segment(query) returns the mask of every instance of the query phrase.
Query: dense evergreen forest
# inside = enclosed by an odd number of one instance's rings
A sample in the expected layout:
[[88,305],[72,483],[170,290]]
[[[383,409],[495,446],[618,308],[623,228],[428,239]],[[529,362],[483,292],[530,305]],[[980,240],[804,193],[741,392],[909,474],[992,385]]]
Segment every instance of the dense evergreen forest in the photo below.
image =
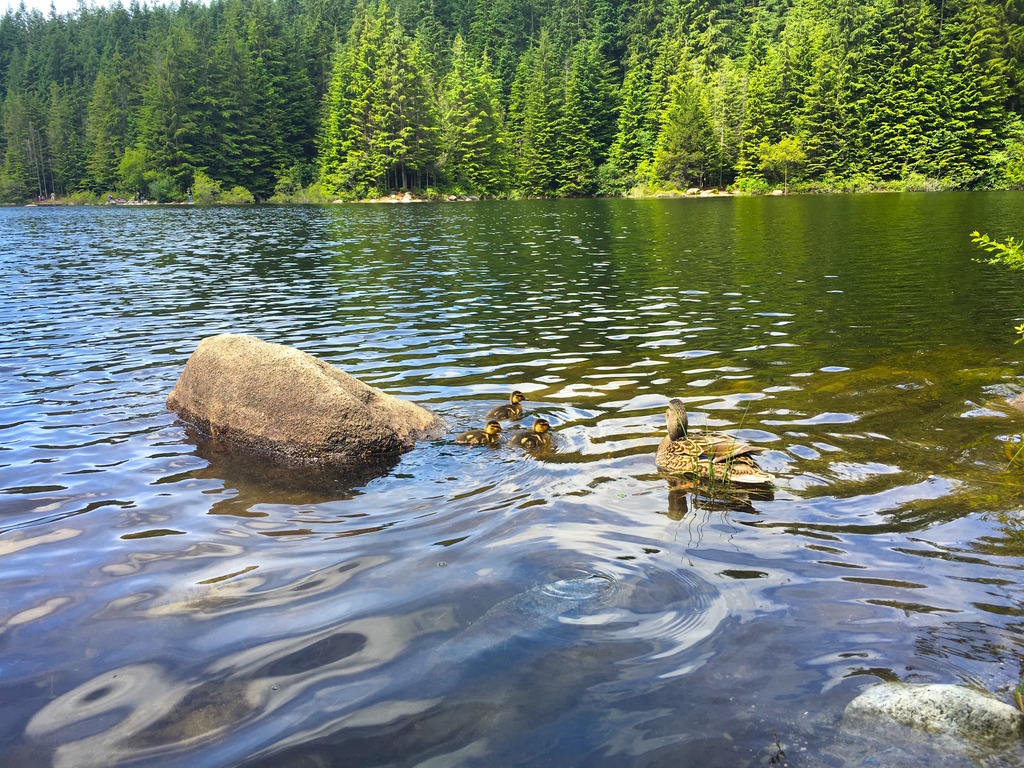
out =
[[19,202],[46,195],[89,201],[115,194],[178,201],[189,187],[200,201],[352,199],[405,189],[429,195],[568,196],[735,185],[741,188],[935,188],[1021,185],[1024,181],[1024,0],[426,0],[217,0],[151,7],[133,1],[129,7],[81,7],[70,15],[9,10],[0,21],[0,201]]

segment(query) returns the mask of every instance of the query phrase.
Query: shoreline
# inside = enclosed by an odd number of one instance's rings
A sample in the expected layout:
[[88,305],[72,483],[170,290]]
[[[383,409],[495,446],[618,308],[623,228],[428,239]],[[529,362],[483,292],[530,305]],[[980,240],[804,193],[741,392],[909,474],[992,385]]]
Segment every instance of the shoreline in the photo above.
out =
[[850,195],[873,194],[998,191],[1018,192],[1023,190],[995,187],[970,190],[951,188],[920,187],[900,188],[893,186],[873,186],[861,188],[803,188],[784,190],[753,191],[733,188],[691,188],[684,190],[644,190],[637,187],[622,195],[588,195],[573,197],[481,197],[474,195],[447,195],[429,198],[409,192],[401,193],[397,192],[370,198],[313,201],[297,195],[294,199],[269,200],[256,203],[220,203],[204,204],[186,201],[161,202],[154,200],[126,200],[121,198],[110,201],[92,202],[69,198],[60,198],[22,203],[3,203],[0,207],[52,208],[71,207],[149,207],[156,206],[179,207],[235,207],[249,205],[333,205],[359,204],[382,205],[428,203],[456,203],[516,200],[620,199],[627,200],[736,198],[741,197],[779,197],[817,195]]

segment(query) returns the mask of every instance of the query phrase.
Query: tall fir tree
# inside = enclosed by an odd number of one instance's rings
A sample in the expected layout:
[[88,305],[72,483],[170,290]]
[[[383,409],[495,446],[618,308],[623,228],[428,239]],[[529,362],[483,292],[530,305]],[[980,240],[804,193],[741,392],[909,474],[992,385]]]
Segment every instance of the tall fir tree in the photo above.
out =
[[528,58],[523,58],[529,65],[521,68],[516,79],[521,79],[519,100],[513,107],[516,112],[514,141],[516,149],[516,175],[518,188],[527,196],[550,196],[556,194],[558,187],[557,167],[558,163],[558,140],[557,125],[563,99],[561,72],[561,62],[554,49],[546,30],[542,30]]
[[706,92],[695,69],[694,61],[684,54],[679,61],[678,69],[671,78],[661,118],[659,132],[651,166],[651,180],[669,182],[678,187],[703,186],[711,169],[717,167],[719,146],[715,138]]
[[581,43],[576,48],[565,78],[560,113],[557,124],[558,149],[556,167],[558,186],[558,193],[563,196],[577,196],[590,194],[596,186],[596,134],[597,123],[588,112],[586,104],[589,84],[587,46]]
[[443,84],[442,93],[442,133],[441,142],[445,158],[443,172],[458,192],[464,194],[496,194],[506,190],[507,156],[506,140],[499,98],[500,86],[491,71],[489,59],[485,51],[478,62],[473,62],[468,48],[459,34],[454,41],[451,55],[452,67]]
[[201,125],[197,118],[205,98],[199,89],[198,62],[202,54],[188,28],[178,22],[170,28],[170,32],[156,53],[141,113],[141,140],[154,167],[171,178],[180,192],[191,183],[194,172],[205,165],[199,151]]
[[939,137],[938,158],[939,171],[942,176],[960,185],[977,183],[988,169],[988,154],[999,141],[1005,118],[1003,103],[1009,96],[1008,62],[1001,55],[1003,38],[999,16],[994,8],[979,0],[955,0],[947,10],[947,19],[942,29],[942,51],[940,55],[941,79],[940,106],[943,130]]
[[114,189],[117,181],[117,169],[125,149],[135,141],[137,129],[133,120],[138,104],[136,88],[130,62],[116,49],[97,75],[87,111],[85,138],[88,154],[86,165],[90,178],[90,185],[98,191]]

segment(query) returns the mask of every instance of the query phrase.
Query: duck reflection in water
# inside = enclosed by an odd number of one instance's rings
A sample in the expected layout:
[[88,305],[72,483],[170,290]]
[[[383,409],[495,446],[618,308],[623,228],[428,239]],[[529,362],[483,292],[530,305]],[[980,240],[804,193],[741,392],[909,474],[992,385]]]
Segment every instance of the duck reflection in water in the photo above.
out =
[[695,512],[742,512],[748,514],[759,514],[752,502],[757,501],[770,501],[774,499],[774,490],[769,487],[742,489],[721,486],[712,489],[691,480],[664,474],[668,482],[668,508],[667,515],[671,520],[681,521],[690,513],[691,509]]

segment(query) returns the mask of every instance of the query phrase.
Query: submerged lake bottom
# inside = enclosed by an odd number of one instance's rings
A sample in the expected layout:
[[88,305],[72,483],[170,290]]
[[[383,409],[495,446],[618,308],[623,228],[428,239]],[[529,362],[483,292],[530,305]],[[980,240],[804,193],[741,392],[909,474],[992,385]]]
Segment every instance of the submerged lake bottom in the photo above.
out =
[[[1024,415],[1006,405],[1024,386],[1013,328],[1022,322],[1022,275],[975,261],[970,231],[1006,237],[1024,209],[1019,192],[756,199],[535,201],[458,205],[0,210],[0,764],[28,766],[664,766],[1023,766],[1024,748],[989,749],[905,729],[893,737],[844,725],[845,705],[875,682],[955,683],[987,690],[1008,703],[1024,672],[1022,503]],[[444,419],[448,431],[368,474],[300,471],[254,462],[203,440],[165,408],[165,399],[200,338],[240,332],[307,351],[387,393],[425,405]],[[763,448],[759,463],[778,478],[772,491],[713,491],[677,484],[653,465],[669,397],[683,399],[695,430],[722,430]],[[551,423],[555,448],[541,453],[454,444],[515,388],[527,394],[523,429],[540,417]]]

